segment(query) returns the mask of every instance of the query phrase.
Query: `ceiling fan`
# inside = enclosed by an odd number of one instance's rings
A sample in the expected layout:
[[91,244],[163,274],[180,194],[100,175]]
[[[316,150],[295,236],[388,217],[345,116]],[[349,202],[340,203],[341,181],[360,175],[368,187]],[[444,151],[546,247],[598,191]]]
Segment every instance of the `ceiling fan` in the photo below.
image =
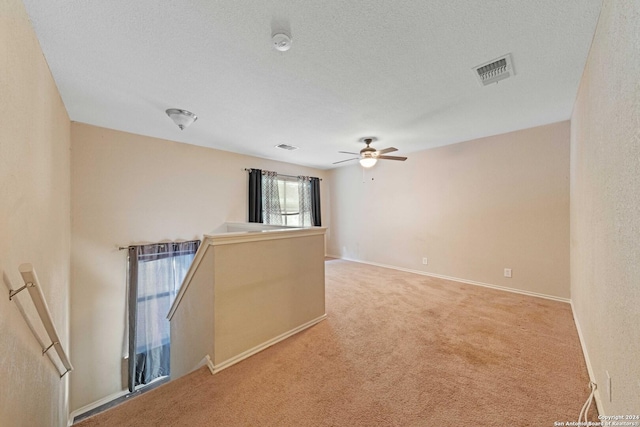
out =
[[375,165],[379,159],[405,161],[408,157],[394,156],[387,156],[386,153],[397,151],[397,149],[393,147],[386,148],[381,150],[377,150],[369,146],[378,139],[374,137],[365,137],[360,139],[360,142],[364,142],[367,146],[358,153],[339,151],[339,153],[350,154],[360,156],[332,163],[337,164],[358,159],[362,166],[367,168]]

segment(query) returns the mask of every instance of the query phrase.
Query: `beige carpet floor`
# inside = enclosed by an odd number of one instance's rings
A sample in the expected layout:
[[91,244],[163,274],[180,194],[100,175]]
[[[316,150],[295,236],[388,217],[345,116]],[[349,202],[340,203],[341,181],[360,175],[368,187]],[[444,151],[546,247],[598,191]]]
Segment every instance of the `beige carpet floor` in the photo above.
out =
[[[327,320],[213,376],[203,368],[77,424],[82,427],[97,426],[553,426],[555,421],[576,421],[581,408],[589,393],[587,372],[569,304],[531,297],[340,260],[327,260],[326,265],[326,292]],[[590,418],[594,420],[598,417],[593,409]]]

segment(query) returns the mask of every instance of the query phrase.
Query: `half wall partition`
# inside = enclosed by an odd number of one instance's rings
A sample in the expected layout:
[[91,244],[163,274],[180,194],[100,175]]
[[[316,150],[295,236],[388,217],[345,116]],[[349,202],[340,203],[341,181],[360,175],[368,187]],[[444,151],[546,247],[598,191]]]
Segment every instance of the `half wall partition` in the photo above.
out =
[[239,223],[226,223],[214,233],[205,236],[168,315],[171,327],[171,377],[175,379],[189,372],[206,360],[212,372],[217,372],[325,319],[324,238],[326,227],[291,228]]

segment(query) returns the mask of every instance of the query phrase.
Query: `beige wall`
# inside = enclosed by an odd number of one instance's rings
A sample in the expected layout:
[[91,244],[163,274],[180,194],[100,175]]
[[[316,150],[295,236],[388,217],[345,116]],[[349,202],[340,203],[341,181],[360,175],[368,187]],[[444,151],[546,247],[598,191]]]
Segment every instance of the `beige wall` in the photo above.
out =
[[[117,250],[117,245],[168,240],[200,238],[226,221],[247,221],[248,174],[242,168],[262,168],[293,175],[304,174],[324,178],[325,172],[304,167],[115,131],[74,122],[71,127],[72,141],[72,256],[71,333],[77,373],[71,380],[71,409],[74,410],[127,388],[121,383],[121,369],[125,323],[126,252]],[[325,180],[321,185],[324,225],[328,225],[328,187]]]
[[[64,347],[68,349],[70,236],[70,122],[23,6],[21,0],[1,0],[0,5],[0,115],[2,122],[0,129],[0,272],[16,288],[23,284],[17,268],[21,263],[30,262],[35,267],[54,321]],[[47,357],[43,357],[40,348],[14,303],[8,300],[8,292],[4,285],[0,285],[2,292],[0,300],[0,424],[8,426],[46,426],[67,425],[67,376],[62,380]],[[30,316],[37,316],[28,295],[22,292],[18,297]]]
[[[636,1],[613,1],[605,0],[573,112],[571,143],[571,292],[577,319],[581,328],[606,415],[627,414],[640,414],[640,138],[640,3]],[[606,396],[606,370],[612,378],[612,401]]]
[[[569,298],[569,122],[558,123],[410,154],[406,162],[381,161],[373,169],[365,170],[355,165],[332,170],[330,177],[331,192],[333,196],[331,214],[332,226],[327,253],[347,258],[372,262],[564,298]],[[511,280],[502,276],[504,268],[511,268],[513,273]],[[422,265],[422,257],[428,257],[428,265]]]

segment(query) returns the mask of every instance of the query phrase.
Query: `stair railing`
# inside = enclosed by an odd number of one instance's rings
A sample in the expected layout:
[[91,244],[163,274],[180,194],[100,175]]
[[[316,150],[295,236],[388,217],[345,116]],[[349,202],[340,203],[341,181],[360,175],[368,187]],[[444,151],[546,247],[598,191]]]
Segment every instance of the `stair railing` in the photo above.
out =
[[52,347],[55,349],[60,361],[64,367],[65,371],[60,373],[60,379],[69,372],[74,370],[60,342],[60,339],[54,324],[47,304],[35,271],[31,264],[26,263],[19,266],[19,270],[25,285],[16,290],[9,289],[9,299],[11,300],[20,292],[27,289],[36,310],[51,342],[48,346],[44,344],[34,329],[25,312],[16,300],[20,311],[24,317],[26,322],[42,348],[42,353],[48,355],[54,365],[59,370],[58,366],[54,361],[49,351]]

